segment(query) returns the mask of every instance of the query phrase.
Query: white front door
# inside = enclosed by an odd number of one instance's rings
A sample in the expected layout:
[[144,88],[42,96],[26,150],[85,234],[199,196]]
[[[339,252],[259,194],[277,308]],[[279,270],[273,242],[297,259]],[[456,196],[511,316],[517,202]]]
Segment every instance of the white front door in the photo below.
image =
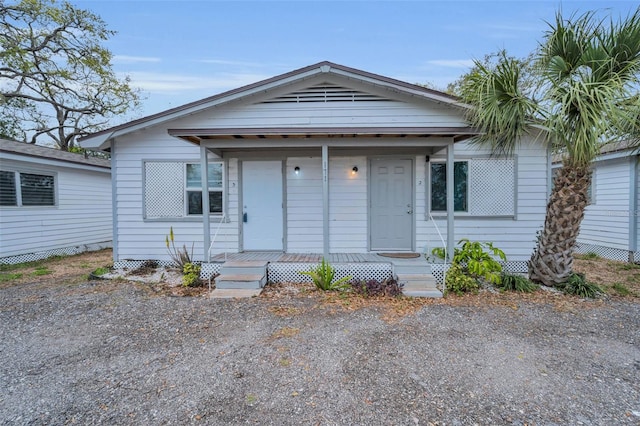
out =
[[411,159],[390,159],[371,159],[370,186],[370,247],[372,251],[387,250],[407,251],[412,250],[413,234],[413,189],[412,185],[413,179],[413,164]]
[[257,250],[266,250],[283,251],[283,184],[282,161],[243,161],[242,166],[242,195],[243,247],[244,251]]

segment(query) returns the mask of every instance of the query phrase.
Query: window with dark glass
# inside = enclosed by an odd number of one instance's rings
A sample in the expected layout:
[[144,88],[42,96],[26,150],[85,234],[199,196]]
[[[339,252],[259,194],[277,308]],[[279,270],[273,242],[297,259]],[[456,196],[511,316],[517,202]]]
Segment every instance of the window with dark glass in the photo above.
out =
[[4,171],[0,171],[0,206],[17,206],[17,195],[15,181],[15,172]]
[[[430,171],[431,183],[431,211],[446,211],[447,204],[446,183],[446,163],[442,162],[432,162]],[[468,211],[468,163],[465,161],[458,161],[454,163],[454,211],[460,212],[464,212]]]
[[0,206],[55,206],[55,176],[29,173],[22,173],[11,171],[0,171]]
[[[201,168],[200,164],[186,164],[186,185],[185,185],[187,204],[187,215],[202,215],[202,181]],[[223,207],[223,192],[223,170],[222,163],[210,163],[208,166],[209,206],[209,213],[222,213]]]

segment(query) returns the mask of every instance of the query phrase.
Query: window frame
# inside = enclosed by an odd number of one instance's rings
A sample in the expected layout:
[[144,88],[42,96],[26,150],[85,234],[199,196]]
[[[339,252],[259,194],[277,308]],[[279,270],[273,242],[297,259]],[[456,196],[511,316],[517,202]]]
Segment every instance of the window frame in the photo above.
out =
[[[189,165],[201,166],[201,163],[196,161],[184,161],[184,179],[183,183],[184,205],[184,218],[197,217],[202,217],[205,212],[197,213],[189,213],[189,193],[200,192],[201,195],[203,191],[201,180],[198,186],[189,186],[188,177],[188,172],[187,172]],[[225,211],[225,207],[226,201],[225,197],[226,177],[226,169],[224,161],[208,161],[208,168],[216,164],[220,166],[221,172],[220,187],[209,187],[208,190],[211,198],[211,193],[220,193],[221,207],[219,212],[215,212],[209,211],[209,215],[214,217],[223,215]]]
[[[7,205],[0,205],[0,208],[16,209],[33,208],[39,209],[42,208],[55,208],[59,205],[58,182],[58,173],[53,171],[48,171],[26,168],[21,168],[17,169],[11,168],[3,168],[1,171],[14,174],[14,180],[15,204]],[[53,179],[52,190],[51,196],[53,201],[53,204],[24,204],[22,182],[22,175],[34,175],[38,176],[49,177]]]
[[[433,201],[432,197],[433,191],[433,181],[432,164],[443,164],[446,166],[447,161],[444,159],[431,159],[428,163],[427,169],[428,171],[428,191],[427,195],[428,207],[428,213],[435,215],[446,215],[447,213],[446,206],[444,210],[433,210]],[[466,210],[455,210],[455,186],[454,189],[454,215],[470,215],[469,194],[471,189],[470,184],[470,159],[454,159],[454,169],[456,163],[467,163],[466,172],[466,184],[465,203]],[[445,176],[445,184],[446,182],[446,174]],[[446,194],[445,199],[446,201]]]

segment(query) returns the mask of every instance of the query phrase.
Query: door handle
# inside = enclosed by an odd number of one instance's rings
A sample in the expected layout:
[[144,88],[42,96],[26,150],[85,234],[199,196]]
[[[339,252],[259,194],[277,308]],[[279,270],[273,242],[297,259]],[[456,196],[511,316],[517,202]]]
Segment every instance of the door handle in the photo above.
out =
[[248,216],[246,212],[244,213],[243,214],[243,222],[246,223],[248,222]]
[[409,214],[412,214],[413,212],[414,211],[410,209],[406,212]]

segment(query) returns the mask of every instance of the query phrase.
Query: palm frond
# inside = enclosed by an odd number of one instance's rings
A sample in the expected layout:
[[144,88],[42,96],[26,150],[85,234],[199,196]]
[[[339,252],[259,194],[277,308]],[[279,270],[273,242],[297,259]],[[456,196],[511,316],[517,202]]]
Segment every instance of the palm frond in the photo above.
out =
[[468,114],[469,121],[483,133],[474,140],[489,146],[494,153],[509,155],[514,151],[518,140],[526,131],[537,108],[536,103],[523,94],[521,87],[520,65],[516,59],[508,57],[504,51],[494,67],[487,66],[479,61],[475,61],[475,69],[462,86],[462,99],[475,107]]

